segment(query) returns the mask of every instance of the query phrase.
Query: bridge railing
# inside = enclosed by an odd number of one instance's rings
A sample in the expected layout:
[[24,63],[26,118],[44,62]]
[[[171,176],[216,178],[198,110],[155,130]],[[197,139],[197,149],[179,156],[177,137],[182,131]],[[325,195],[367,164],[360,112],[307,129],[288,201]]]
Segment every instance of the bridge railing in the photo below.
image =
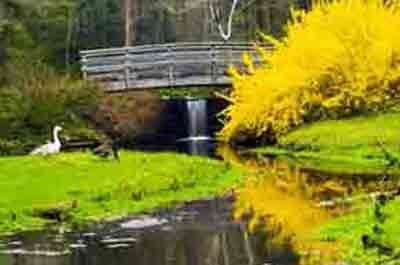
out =
[[111,91],[117,91],[127,89],[160,88],[186,86],[219,85],[228,85],[230,82],[227,72],[228,66],[233,65],[240,68],[244,66],[242,62],[242,54],[247,51],[252,55],[257,64],[260,60],[253,44],[245,43],[233,43],[212,42],[208,43],[179,43],[169,44],[147,45],[123,48],[101,49],[95,50],[81,51],[81,57],[82,71],[85,79],[95,80],[103,83],[106,90]]

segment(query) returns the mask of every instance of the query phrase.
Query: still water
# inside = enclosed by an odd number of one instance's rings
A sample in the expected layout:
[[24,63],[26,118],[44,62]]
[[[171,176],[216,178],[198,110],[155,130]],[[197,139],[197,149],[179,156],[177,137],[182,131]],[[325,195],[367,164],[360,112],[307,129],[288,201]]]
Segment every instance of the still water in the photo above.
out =
[[138,264],[143,265],[164,265],[171,264],[188,265],[219,264],[223,265],[256,264],[297,264],[297,258],[292,252],[290,245],[266,245],[267,234],[250,235],[247,231],[244,223],[232,221],[231,215],[233,200],[229,197],[193,202],[177,209],[165,210],[156,214],[140,216],[113,224],[101,225],[82,232],[69,232],[53,230],[20,234],[6,239],[3,244],[0,257],[0,264],[9,265],[87,265],[91,264],[118,265]]
[[249,179],[223,197],[187,203],[176,208],[164,209],[152,214],[136,216],[115,222],[94,225],[81,231],[69,231],[59,228],[49,228],[44,231],[25,233],[4,238],[0,244],[0,265],[11,265],[132,265],[167,265],[171,264],[188,265],[239,265],[342,264],[334,244],[323,242],[311,243],[307,241],[307,236],[319,225],[352,209],[352,201],[347,198],[354,198],[359,194],[395,189],[399,183],[397,177],[387,177],[383,182],[381,175],[357,176],[322,173],[302,168],[283,159],[266,157],[247,153],[241,153],[226,147],[221,147],[215,152],[215,156],[229,163],[245,167],[249,173]]

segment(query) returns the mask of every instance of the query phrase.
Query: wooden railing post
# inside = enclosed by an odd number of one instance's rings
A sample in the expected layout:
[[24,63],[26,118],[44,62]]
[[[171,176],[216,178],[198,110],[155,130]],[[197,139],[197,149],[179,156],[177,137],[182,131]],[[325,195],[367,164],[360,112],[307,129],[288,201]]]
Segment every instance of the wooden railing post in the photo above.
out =
[[225,67],[226,69],[232,65],[233,63],[233,45],[231,45],[233,44],[229,45],[227,50],[228,54],[228,61],[226,66]]
[[83,56],[81,60],[82,67],[81,70],[82,68],[83,79],[86,80],[88,79],[88,75],[87,68],[88,61],[87,56]]
[[130,73],[130,61],[129,48],[127,48],[125,49],[124,60],[124,77],[125,89],[129,89]]
[[172,44],[170,46],[169,44],[167,49],[168,65],[168,73],[169,87],[173,87],[175,85],[174,66],[175,62],[174,51]]
[[217,57],[215,44],[211,44],[210,50],[211,54],[211,81],[213,82],[217,80]]

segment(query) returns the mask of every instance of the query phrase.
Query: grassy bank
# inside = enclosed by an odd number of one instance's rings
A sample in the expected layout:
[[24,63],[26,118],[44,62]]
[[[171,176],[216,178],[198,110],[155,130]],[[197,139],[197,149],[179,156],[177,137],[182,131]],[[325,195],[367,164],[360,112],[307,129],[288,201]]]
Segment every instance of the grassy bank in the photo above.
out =
[[[379,210],[382,214],[377,216],[376,206],[371,203],[368,207],[364,208],[358,212],[336,219],[322,226],[318,231],[317,238],[323,241],[338,242],[346,260],[353,264],[399,264],[400,260],[400,239],[398,236],[400,232],[400,216],[398,213],[400,210],[400,199],[389,202]],[[369,243],[363,245],[362,240],[363,236],[369,236]]]
[[400,112],[394,111],[386,113],[373,114],[340,120],[331,120],[318,122],[306,125],[280,137],[278,145],[273,147],[261,147],[256,149],[256,152],[264,154],[283,155],[293,158],[306,167],[322,170],[362,173],[369,173],[382,171],[386,166],[388,162],[382,149],[378,143],[378,141],[382,143],[384,148],[395,158],[400,158]]
[[148,154],[149,153],[123,151],[121,155],[121,161],[104,160],[88,153],[69,153],[48,157],[9,157],[0,159],[0,226],[0,232],[4,232],[37,228],[48,222],[45,217],[50,217],[64,221],[70,224],[78,224],[97,219],[126,215],[168,205],[168,204],[217,194],[232,186],[240,177],[240,172],[221,162],[205,158],[168,153]]
[[[391,109],[391,111],[354,117],[346,119],[321,121],[302,126],[285,135],[281,136],[276,146],[268,146],[255,149],[256,153],[273,155],[284,156],[290,161],[298,164],[302,167],[338,173],[352,173],[357,174],[382,173],[386,170],[396,174],[400,173],[398,161],[400,157],[400,112]],[[317,239],[322,241],[335,242],[335,245],[342,249],[346,260],[353,264],[398,264],[399,260],[400,246],[399,236],[400,230],[400,200],[396,199],[381,207],[377,214],[376,205],[373,201],[361,203],[355,207],[355,211],[348,215],[334,219],[318,228]],[[366,247],[362,242],[362,236],[368,236],[370,240]]]

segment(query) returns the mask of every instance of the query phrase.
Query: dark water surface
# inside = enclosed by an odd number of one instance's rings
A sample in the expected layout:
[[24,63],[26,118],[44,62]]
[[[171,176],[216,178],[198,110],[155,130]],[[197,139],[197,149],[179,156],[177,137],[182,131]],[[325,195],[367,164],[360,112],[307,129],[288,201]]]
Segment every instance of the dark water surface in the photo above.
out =
[[0,265],[87,265],[91,264],[102,265],[165,265],[169,264],[190,265],[241,265],[245,264],[256,265],[269,264],[282,265],[297,264],[296,256],[292,253],[290,245],[267,245],[266,234],[254,235],[248,234],[243,223],[233,221],[231,217],[232,200],[228,198],[192,202],[178,209],[165,210],[156,214],[139,216],[122,222],[100,226],[88,231],[78,232],[51,231],[26,233],[8,238],[2,244],[0,254]]

